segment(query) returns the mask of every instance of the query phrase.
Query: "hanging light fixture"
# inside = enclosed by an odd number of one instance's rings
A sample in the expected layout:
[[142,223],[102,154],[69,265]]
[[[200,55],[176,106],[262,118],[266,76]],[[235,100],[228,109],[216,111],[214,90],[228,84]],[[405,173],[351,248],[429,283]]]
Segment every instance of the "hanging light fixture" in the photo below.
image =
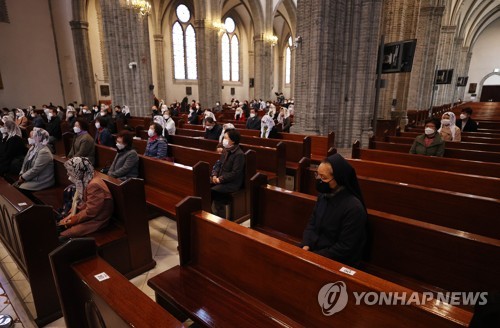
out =
[[151,5],[149,1],[143,0],[126,0],[125,4],[126,8],[133,10],[137,10],[142,16],[149,15],[151,11]]

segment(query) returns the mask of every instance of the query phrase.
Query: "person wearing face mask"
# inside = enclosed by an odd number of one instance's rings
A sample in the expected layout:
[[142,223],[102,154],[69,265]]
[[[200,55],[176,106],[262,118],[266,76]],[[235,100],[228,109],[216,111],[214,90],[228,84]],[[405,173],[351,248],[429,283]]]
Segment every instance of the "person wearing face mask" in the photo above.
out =
[[442,115],[441,127],[438,131],[444,141],[448,141],[461,142],[461,130],[455,124],[456,118],[454,112],[447,112]]
[[25,191],[36,191],[48,188],[55,184],[54,171],[53,157],[51,152],[47,145],[49,141],[49,135],[47,131],[39,128],[34,128],[30,133],[28,140],[30,147],[24,159],[17,183],[18,188]]
[[157,107],[156,106],[152,106],[151,111],[151,117],[153,118],[158,115],[159,115],[159,112]]
[[445,150],[445,142],[441,138],[437,130],[440,126],[440,122],[434,118],[430,118],[425,121],[425,133],[416,137],[410,150],[409,154],[417,154],[422,155],[443,157]]
[[278,124],[282,124],[282,132],[284,132],[289,133],[290,131],[291,124],[289,116],[289,112],[287,108],[282,107],[280,110],[280,112],[277,116],[277,120]]
[[64,163],[67,172],[69,180],[75,184],[76,190],[73,198],[71,207],[75,213],[69,212],[63,219],[59,221],[58,225],[66,229],[60,233],[62,239],[84,236],[99,230],[107,226],[112,215],[114,206],[112,196],[105,182],[99,177],[94,177],[94,169],[92,164],[86,157],[75,157],[69,160]]
[[16,111],[16,119],[15,121],[17,125],[18,125],[22,132],[23,133],[25,133],[28,125],[28,120],[23,110],[19,108],[17,108]]
[[23,141],[21,131],[14,121],[9,118],[7,119],[3,118],[4,124],[2,128],[2,137],[0,157],[0,175],[2,176],[6,174],[19,174],[27,150]]
[[223,124],[221,132],[218,141],[219,139],[219,144],[217,145],[217,149],[216,149],[218,153],[222,153],[222,152],[224,149],[223,142],[226,130],[235,129],[235,126],[231,123],[225,123],[227,124]]
[[117,178],[121,180],[126,180],[129,178],[134,178],[138,177],[139,171],[139,158],[137,152],[132,148],[133,144],[133,136],[130,132],[126,131],[121,131],[118,135],[116,139],[116,143],[117,153],[111,165],[107,174],[112,177]]
[[247,120],[246,124],[246,128],[252,130],[261,130],[261,121],[260,117],[257,116],[255,111],[253,108],[250,112],[250,116]]
[[84,118],[89,124],[93,119],[94,121],[94,116],[92,112],[88,107],[89,106],[84,105],[82,109],[82,112],[81,117]]
[[164,128],[168,133],[168,135],[175,135],[176,129],[175,122],[172,117],[172,110],[167,108],[163,115],[163,117],[165,124]]
[[94,163],[95,157],[95,144],[93,139],[88,132],[88,124],[83,118],[78,118],[75,123],[73,130],[75,134],[73,141],[72,146],[68,155],[68,158],[79,157],[85,157],[89,159],[90,163]]
[[33,109],[32,111],[31,109],[32,125],[35,127],[44,129],[45,127],[45,123],[42,117]]
[[99,106],[94,104],[92,107],[92,109],[93,119],[94,119],[98,116],[99,116],[100,113]]
[[317,175],[317,184],[318,198],[312,214],[303,234],[303,240],[300,246],[304,249],[354,267],[359,267],[367,240],[367,212],[354,168],[339,154],[335,154],[322,161],[318,168]]
[[63,121],[65,117],[65,112],[62,106],[57,106],[57,115],[61,121]]
[[196,113],[195,109],[192,108],[192,106],[189,110],[188,119],[188,123],[191,124],[195,125],[199,124],[198,119],[198,115]]
[[460,119],[456,121],[456,126],[463,132],[477,132],[478,130],[478,124],[471,118],[473,111],[471,108],[467,107],[468,108],[463,108],[461,113],[460,115]]
[[72,107],[68,107],[66,114],[66,121],[72,129],[74,126],[74,124],[76,120],[76,112]]
[[168,145],[166,139],[162,135],[163,131],[163,127],[158,123],[154,123],[149,127],[148,134],[148,140],[145,151],[144,156],[156,158],[161,159],[167,159],[167,153]]
[[261,122],[261,132],[260,137],[263,138],[267,138],[272,137],[270,138],[275,138],[276,136],[275,122],[269,114],[266,114],[262,117]]
[[237,120],[241,121],[245,121],[245,116],[242,108],[241,107],[237,107],[235,110],[235,112],[234,119]]
[[201,107],[200,103],[196,103],[195,110],[196,108],[196,114],[198,115],[202,115],[204,111],[203,110]]
[[239,145],[240,139],[240,132],[234,129],[228,129],[225,133],[223,141],[224,150],[222,153],[220,158],[213,167],[211,175],[211,182],[212,184],[211,191],[213,203],[212,204],[212,212],[222,218],[227,218],[225,206],[230,202],[229,194],[239,190],[242,188],[244,180],[245,156]]
[[94,140],[95,144],[104,145],[104,146],[113,147],[115,144],[113,140],[113,137],[107,126],[108,121],[101,117],[97,117],[94,123],[96,130]]
[[222,126],[218,124],[217,123],[212,117],[207,117],[205,121],[205,129],[206,127],[204,138],[210,140],[214,140],[218,141],[222,131]]
[[214,108],[213,107],[213,112],[218,113],[222,112],[222,107],[219,101],[217,101]]

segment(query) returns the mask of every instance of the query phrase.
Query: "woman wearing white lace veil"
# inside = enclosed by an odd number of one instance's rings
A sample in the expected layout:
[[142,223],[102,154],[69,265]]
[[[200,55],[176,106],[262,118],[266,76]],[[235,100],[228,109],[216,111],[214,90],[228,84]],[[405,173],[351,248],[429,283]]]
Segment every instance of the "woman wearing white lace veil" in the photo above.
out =
[[31,147],[25,157],[17,184],[20,189],[31,191],[35,191],[45,189],[53,186],[55,182],[54,175],[54,170],[53,157],[51,152],[47,145],[49,141],[49,134],[45,129],[35,128],[31,132],[28,141]]
[[271,116],[270,116],[267,114],[263,116],[261,120],[261,132],[260,137],[263,138],[268,138],[271,132],[275,125],[274,121]]
[[452,112],[445,112],[442,116],[440,129],[438,131],[444,141],[450,141],[461,142],[461,130],[456,125],[456,115]]

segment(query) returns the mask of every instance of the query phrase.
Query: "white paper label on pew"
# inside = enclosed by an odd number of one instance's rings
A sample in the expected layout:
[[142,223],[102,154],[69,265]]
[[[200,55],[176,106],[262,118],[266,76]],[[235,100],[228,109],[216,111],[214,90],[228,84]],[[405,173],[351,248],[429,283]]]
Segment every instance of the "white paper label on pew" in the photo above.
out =
[[23,203],[18,203],[18,206],[25,206],[29,205],[25,202],[21,202]]
[[96,275],[95,276],[96,279],[100,282],[106,280],[110,278],[109,275],[108,276],[105,272],[101,272],[103,273],[100,273]]
[[345,267],[342,267],[339,271],[347,274],[353,276],[356,272],[356,271],[349,269]]

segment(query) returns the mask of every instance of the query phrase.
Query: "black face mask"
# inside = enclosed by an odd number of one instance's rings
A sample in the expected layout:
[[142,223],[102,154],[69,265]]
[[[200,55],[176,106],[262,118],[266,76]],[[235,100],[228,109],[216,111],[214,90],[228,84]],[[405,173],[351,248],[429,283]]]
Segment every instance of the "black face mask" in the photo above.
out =
[[[329,186],[329,182],[324,182],[320,179],[317,179],[316,184],[316,188],[319,193],[324,193],[322,194],[330,193],[332,192],[332,188]],[[330,180],[331,181],[334,179]]]

